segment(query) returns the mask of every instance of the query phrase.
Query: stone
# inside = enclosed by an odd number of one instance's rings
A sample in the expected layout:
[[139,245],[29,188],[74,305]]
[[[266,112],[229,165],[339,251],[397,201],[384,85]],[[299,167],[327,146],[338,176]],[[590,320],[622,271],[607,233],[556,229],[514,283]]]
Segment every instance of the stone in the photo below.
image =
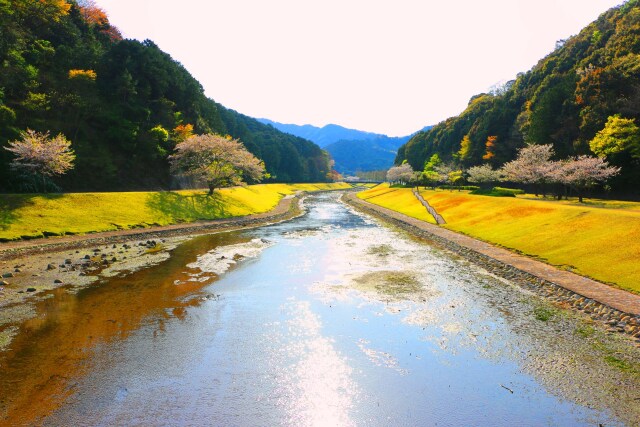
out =
[[114,262],[118,261],[117,260],[117,258],[116,257],[112,257],[111,261]]
[[91,259],[91,256],[87,254],[87,255],[84,256],[84,259],[87,260]]
[[63,281],[59,279],[55,279],[54,282],[55,284],[59,284],[63,283]]
[[53,264],[48,264],[46,270],[55,270],[57,267]]
[[9,286],[9,282],[5,281],[0,281],[0,286]]
[[25,291],[30,292],[35,292],[36,290],[36,288],[30,287]]
[[2,274],[2,278],[9,278],[14,277],[14,274],[10,272]]
[[70,259],[65,259],[64,263],[67,264],[72,264],[72,260]]
[[14,272],[19,273],[22,271],[20,268],[16,268],[14,271]]

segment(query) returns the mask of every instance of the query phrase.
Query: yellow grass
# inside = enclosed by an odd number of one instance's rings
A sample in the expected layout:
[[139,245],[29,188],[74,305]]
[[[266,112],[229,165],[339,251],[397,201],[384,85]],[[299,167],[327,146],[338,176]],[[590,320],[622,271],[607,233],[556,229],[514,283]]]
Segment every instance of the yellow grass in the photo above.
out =
[[352,186],[342,183],[333,184],[266,184],[217,190],[213,197],[208,197],[204,191],[152,192],[76,193],[45,195],[0,195],[0,239],[5,240],[39,237],[51,235],[77,234],[170,224],[200,220],[233,217],[265,212],[275,207],[283,196],[300,191],[316,191],[347,188]]
[[[425,190],[420,193],[445,219],[447,228],[539,258],[551,264],[636,292],[640,292],[640,203],[597,200],[587,200],[584,205],[574,201],[535,200],[530,196],[514,198],[502,198],[472,195],[464,192],[457,192]],[[413,209],[414,203],[407,197],[404,203],[402,198],[385,193],[392,190],[380,186],[359,194],[361,198],[375,203],[381,199],[386,200],[384,206],[402,212]]]
[[435,220],[428,212],[425,208],[412,193],[410,188],[390,188],[388,184],[381,184],[373,188],[359,193],[358,197],[371,203],[397,211],[409,216],[428,222],[435,224]]

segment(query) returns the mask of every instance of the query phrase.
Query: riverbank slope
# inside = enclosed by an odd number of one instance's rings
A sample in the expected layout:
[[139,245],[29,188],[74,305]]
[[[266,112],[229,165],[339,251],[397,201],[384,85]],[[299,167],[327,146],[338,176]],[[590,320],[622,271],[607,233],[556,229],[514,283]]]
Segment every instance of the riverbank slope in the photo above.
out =
[[75,193],[55,194],[13,194],[0,196],[0,242],[59,236],[153,227],[204,220],[212,220],[264,213],[273,209],[284,196],[293,194],[298,191],[320,191],[352,188],[348,183],[320,183],[316,184],[265,184],[219,189],[211,197],[201,190],[146,192]]
[[[529,197],[503,198],[475,195],[466,192],[421,190],[421,194],[446,221],[443,227],[545,262],[558,268],[597,280],[634,293],[640,293],[640,207],[640,203],[596,200],[588,200],[585,204],[545,199],[533,199]],[[379,186],[374,189],[359,193],[360,199],[412,216],[401,207],[390,203],[390,199],[399,197],[396,193],[415,198],[415,203],[426,212],[408,188],[389,188],[385,186]]]

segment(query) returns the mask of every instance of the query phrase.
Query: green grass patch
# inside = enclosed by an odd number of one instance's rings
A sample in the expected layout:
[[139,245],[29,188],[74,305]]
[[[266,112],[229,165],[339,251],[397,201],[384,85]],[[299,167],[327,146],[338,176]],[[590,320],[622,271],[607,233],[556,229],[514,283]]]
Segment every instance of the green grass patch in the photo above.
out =
[[592,326],[584,325],[585,326],[580,326],[575,329],[575,334],[583,338],[589,338],[595,335],[596,331]]
[[552,309],[548,307],[540,306],[536,306],[533,310],[534,317],[538,320],[543,321],[548,321],[553,318],[556,314],[556,310]]
[[478,189],[474,190],[469,194],[477,195],[481,195],[495,197],[515,197],[515,195],[512,191],[508,191],[498,190],[495,188],[491,188],[493,189]]
[[342,183],[330,184],[265,184],[222,189],[209,196],[203,191],[146,192],[75,193],[46,195],[32,194],[0,195],[0,241],[5,241],[71,234],[78,234],[136,228],[241,216],[265,212],[275,207],[283,196],[300,191],[316,191],[351,188],[348,184]]

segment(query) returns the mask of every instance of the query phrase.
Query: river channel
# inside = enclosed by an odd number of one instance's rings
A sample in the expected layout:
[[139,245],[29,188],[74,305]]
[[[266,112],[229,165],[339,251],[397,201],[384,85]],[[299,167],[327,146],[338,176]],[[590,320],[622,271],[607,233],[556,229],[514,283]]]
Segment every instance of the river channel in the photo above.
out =
[[440,249],[362,215],[339,201],[340,193],[325,193],[305,199],[306,214],[293,220],[261,228],[194,237],[176,247],[169,258],[153,266],[107,279],[73,293],[61,287],[36,306],[38,315],[21,325],[8,351],[0,353],[0,425],[107,425],[334,426],[512,426],[635,425],[640,418],[640,381],[636,371],[611,360],[626,345],[586,324],[584,319],[554,307],[518,287]]

